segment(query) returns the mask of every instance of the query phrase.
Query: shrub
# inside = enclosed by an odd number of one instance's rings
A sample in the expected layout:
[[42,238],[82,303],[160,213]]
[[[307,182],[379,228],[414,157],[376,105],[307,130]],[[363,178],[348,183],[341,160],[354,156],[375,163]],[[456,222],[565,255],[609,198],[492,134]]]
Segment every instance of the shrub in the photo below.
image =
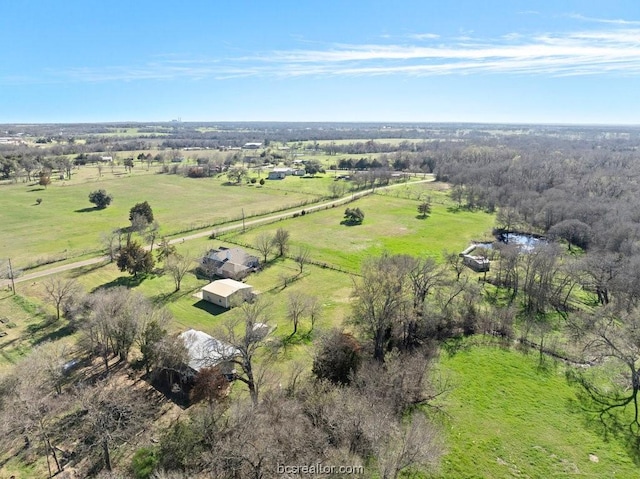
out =
[[43,200],[41,199],[43,198],[37,198],[36,200],[36,204],[39,205],[41,204]]
[[156,451],[151,448],[146,447],[137,450],[134,455],[131,462],[131,471],[136,479],[146,479],[150,478],[159,461]]
[[321,339],[319,348],[314,359],[312,371],[317,379],[325,379],[337,384],[348,384],[351,380],[353,374],[357,371],[361,361],[361,350],[360,345],[356,339],[350,334],[334,329]]
[[91,192],[89,195],[89,201],[94,204],[95,204],[97,209],[103,209],[107,207],[111,202],[113,198],[112,195],[107,194],[105,190],[101,189]]
[[364,217],[364,213],[358,207],[354,209],[348,208],[345,211],[344,217],[343,224],[350,225],[358,225],[363,223]]

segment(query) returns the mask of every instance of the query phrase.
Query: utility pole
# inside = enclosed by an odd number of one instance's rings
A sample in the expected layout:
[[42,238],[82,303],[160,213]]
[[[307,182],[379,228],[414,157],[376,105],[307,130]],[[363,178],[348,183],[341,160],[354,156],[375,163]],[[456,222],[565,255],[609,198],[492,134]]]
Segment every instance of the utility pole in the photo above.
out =
[[14,276],[13,271],[11,263],[11,259],[9,257],[8,261],[9,269],[9,274],[11,282],[13,294],[15,295],[16,294]]

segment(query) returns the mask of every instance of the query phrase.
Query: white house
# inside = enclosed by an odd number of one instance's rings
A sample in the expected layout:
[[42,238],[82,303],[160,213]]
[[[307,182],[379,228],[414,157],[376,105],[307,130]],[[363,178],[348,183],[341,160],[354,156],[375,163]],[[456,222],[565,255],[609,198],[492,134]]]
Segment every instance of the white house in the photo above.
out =
[[229,309],[238,302],[242,302],[246,297],[252,293],[253,287],[247,284],[230,279],[215,280],[202,288],[202,299],[216,305]]

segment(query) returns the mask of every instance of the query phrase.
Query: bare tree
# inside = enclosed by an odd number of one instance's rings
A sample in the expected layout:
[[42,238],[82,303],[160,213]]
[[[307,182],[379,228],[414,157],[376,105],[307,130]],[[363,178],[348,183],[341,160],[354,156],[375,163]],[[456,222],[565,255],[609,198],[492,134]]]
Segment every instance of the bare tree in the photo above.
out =
[[260,252],[263,257],[263,264],[267,264],[268,255],[271,253],[274,246],[274,239],[271,235],[266,232],[262,232],[256,237],[255,241],[255,245],[256,249]]
[[507,233],[511,232],[515,229],[519,228],[522,222],[522,218],[517,209],[510,207],[502,207],[501,209],[500,207],[496,216],[496,221],[499,226],[503,231]]
[[296,334],[301,318],[306,314],[308,306],[308,297],[302,293],[297,291],[294,291],[288,294],[287,309],[287,318],[293,323],[293,331],[290,336],[292,336]]
[[101,242],[104,247],[106,253],[109,257],[110,262],[114,261],[121,246],[121,241],[122,231],[119,229],[115,229],[108,233],[102,233],[101,238]]
[[60,277],[49,277],[43,281],[43,285],[48,296],[50,298],[56,309],[56,319],[59,320],[61,307],[64,301],[76,294],[80,289],[79,283],[72,279],[64,279]]
[[10,383],[11,393],[5,400],[2,423],[5,430],[4,439],[21,438],[26,447],[36,446],[41,443],[43,453],[46,459],[49,479],[54,476],[50,459],[53,459],[57,473],[63,470],[62,465],[57,456],[56,448],[53,442],[56,418],[66,401],[60,397],[56,398],[52,397],[48,382],[43,373],[39,368],[40,358],[30,358],[19,366],[20,375],[15,375]]
[[329,188],[330,194],[332,198],[336,198],[340,197],[344,195],[348,189],[348,187],[344,182],[340,181],[333,181],[329,186]]
[[144,306],[147,301],[142,295],[132,293],[124,287],[118,287],[107,290],[99,290],[91,295],[90,301],[91,305],[91,315],[82,325],[82,342],[85,348],[91,352],[99,354],[103,361],[106,371],[109,372],[109,360],[112,355],[119,355],[120,360],[126,360],[138,334],[139,328],[139,309]]
[[277,248],[278,252],[278,256],[281,257],[285,256],[289,246],[289,232],[282,228],[278,228],[273,238],[273,245]]
[[386,254],[381,257],[369,259],[362,264],[362,276],[359,280],[355,281],[353,295],[353,322],[362,329],[368,339],[373,341],[374,350],[373,357],[379,361],[384,361],[386,345],[390,338],[392,329],[396,320],[406,309],[408,298],[406,286],[407,280],[406,260],[402,258]]
[[311,327],[310,331],[313,331],[316,323],[322,316],[323,312],[323,305],[317,296],[309,296],[307,299],[307,303],[306,310],[309,317],[311,323]]
[[130,386],[123,386],[114,381],[102,381],[91,387],[87,387],[79,391],[79,403],[84,414],[82,421],[78,430],[81,434],[83,443],[87,444],[90,448],[97,447],[101,450],[104,466],[107,470],[112,471],[111,448],[131,437],[138,431],[144,427],[147,401],[140,393]]
[[446,262],[454,272],[456,275],[456,281],[459,281],[462,274],[466,267],[463,262],[463,258],[459,254],[454,252],[450,254],[446,249],[443,253],[444,258]]
[[38,381],[43,388],[53,390],[58,394],[62,394],[62,388],[65,378],[65,371],[64,366],[69,360],[71,353],[70,347],[66,344],[60,341],[54,342],[46,342],[36,346],[25,360],[26,369],[38,372]]
[[194,261],[192,257],[188,254],[184,255],[179,255],[175,254],[168,257],[165,262],[165,268],[171,275],[174,281],[175,287],[175,291],[180,291],[181,283],[184,277],[192,268]]
[[258,370],[256,366],[256,358],[262,352],[266,353],[260,362],[262,369],[267,365],[271,348],[266,346],[272,346],[264,332],[269,329],[269,322],[270,304],[263,298],[259,297],[252,301],[246,301],[239,306],[241,316],[227,320],[222,325],[216,336],[221,340],[221,350],[216,353],[238,368],[235,378],[247,385],[253,404],[258,405],[259,389],[262,381],[264,369]]
[[154,220],[153,222],[148,224],[146,228],[145,235],[145,240],[149,241],[150,247],[150,251],[152,254],[153,250],[154,244],[159,232],[160,226],[158,222]]
[[185,364],[189,363],[189,354],[183,339],[179,336],[165,335],[162,339],[156,342],[153,349],[155,363],[158,373],[162,372],[168,375],[169,383],[173,383],[176,374],[181,374]]
[[305,246],[300,246],[297,250],[295,256],[295,260],[299,267],[300,274],[302,274],[304,266],[309,262],[310,258],[310,249]]
[[378,468],[381,479],[396,479],[403,470],[412,467],[426,468],[435,466],[443,451],[438,430],[427,421],[423,413],[417,411],[411,418],[408,424],[394,427],[385,435],[386,441],[381,441],[376,455]]

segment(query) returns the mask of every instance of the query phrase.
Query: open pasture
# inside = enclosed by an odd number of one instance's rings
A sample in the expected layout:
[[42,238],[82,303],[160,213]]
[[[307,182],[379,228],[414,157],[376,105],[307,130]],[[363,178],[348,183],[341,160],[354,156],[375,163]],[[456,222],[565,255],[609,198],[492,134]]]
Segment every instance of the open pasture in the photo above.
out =
[[541,369],[536,353],[527,356],[514,350],[506,350],[491,346],[472,346],[468,341],[461,351],[450,357],[444,354],[439,363],[439,371],[451,380],[452,391],[445,398],[448,417],[442,420],[447,431],[448,453],[443,459],[439,478],[465,477],[510,478],[514,477],[545,478],[583,477],[588,478],[619,477],[637,477],[637,469],[626,445],[616,437],[604,438],[595,424],[587,422],[585,414],[576,403],[576,391],[565,379],[565,366],[548,358]]
[[[264,231],[272,234],[280,227],[290,232],[291,244],[290,252],[294,255],[297,247],[310,248],[312,260],[341,268],[351,272],[358,272],[361,262],[367,257],[379,255],[385,251],[398,254],[408,254],[416,256],[427,256],[440,259],[443,251],[458,252],[468,246],[470,241],[489,238],[494,221],[493,215],[478,211],[457,211],[440,204],[433,204],[431,217],[420,219],[417,211],[418,201],[375,194],[357,200],[347,205],[333,208],[249,230],[244,233],[232,233],[227,236],[230,240],[253,246],[257,236]],[[358,207],[365,213],[363,225],[349,226],[341,224],[346,206],[353,208]]]
[[[88,253],[96,253],[101,249],[100,234],[128,225],[129,209],[138,202],[148,201],[161,228],[160,235],[169,235],[241,218],[243,213],[247,217],[302,204],[316,199],[317,195],[296,192],[295,185],[283,190],[269,188],[270,182],[263,187],[246,185],[236,186],[226,185],[227,177],[198,179],[187,178],[177,175],[139,174],[115,176],[105,166],[102,179],[95,177],[80,183],[55,182],[46,189],[40,186],[20,184],[2,186],[0,193],[0,223],[2,227],[0,238],[0,257],[11,257],[17,267],[25,267],[46,258],[75,257]],[[96,210],[88,200],[88,193],[98,189],[104,189],[115,198],[110,206],[102,210]],[[43,199],[41,205],[36,203],[37,198]]]

